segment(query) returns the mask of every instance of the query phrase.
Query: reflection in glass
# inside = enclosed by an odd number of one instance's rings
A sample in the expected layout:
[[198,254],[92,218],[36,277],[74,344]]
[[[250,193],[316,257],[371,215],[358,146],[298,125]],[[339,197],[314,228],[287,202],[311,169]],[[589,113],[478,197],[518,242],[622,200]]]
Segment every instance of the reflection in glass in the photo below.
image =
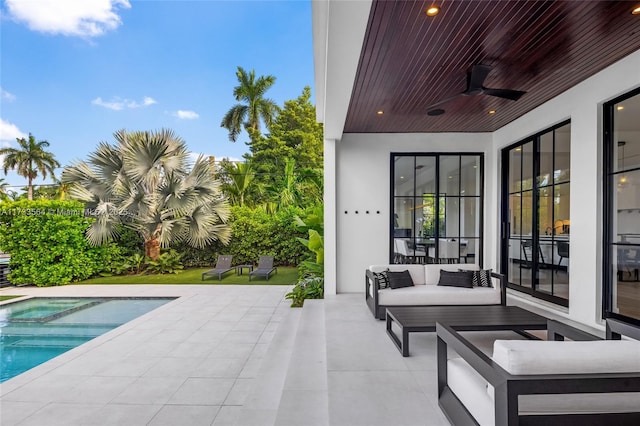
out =
[[432,156],[425,156],[421,157],[415,157],[415,181],[416,179],[415,192],[416,195],[428,193],[435,193],[436,188],[435,187],[436,158]]
[[532,189],[533,181],[533,142],[529,142],[516,149],[522,149],[523,162],[522,163],[522,190],[527,190]]
[[440,193],[450,195],[450,196],[459,194],[460,175],[460,156],[440,156]]
[[554,182],[558,183],[561,182],[566,182],[570,181],[571,174],[570,173],[570,160],[571,156],[570,143],[570,123],[555,130],[555,147],[554,145],[555,153],[554,162],[555,166],[554,171]]
[[464,197],[460,199],[460,211],[462,212],[461,225],[461,237],[479,237],[480,223],[480,207],[478,198]]
[[460,195],[467,196],[476,196],[480,195],[480,157],[476,156],[461,156],[461,184]]
[[411,156],[402,156],[400,157],[395,157],[394,170],[394,196],[414,196],[414,183],[415,157]]

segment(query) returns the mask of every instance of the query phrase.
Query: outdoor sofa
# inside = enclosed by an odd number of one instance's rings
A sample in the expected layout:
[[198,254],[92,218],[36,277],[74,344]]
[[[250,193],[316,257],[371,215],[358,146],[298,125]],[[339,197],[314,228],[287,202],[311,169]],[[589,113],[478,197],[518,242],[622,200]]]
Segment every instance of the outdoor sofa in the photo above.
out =
[[[457,425],[505,426],[524,425],[565,426],[614,425],[619,426],[640,424],[640,342],[636,340],[601,340],[594,336],[549,319],[548,328],[548,340],[495,340],[492,358],[486,355],[449,326],[437,322],[437,360],[439,405],[451,423]],[[608,337],[619,338],[622,333],[640,339],[640,329],[612,320],[607,320]],[[572,342],[559,341],[565,337]]]
[[[365,301],[376,319],[385,319],[386,313],[386,308],[396,306],[425,306],[448,305],[454,306],[465,305],[506,305],[506,278],[501,274],[491,272],[491,287],[479,287],[467,288],[438,285],[441,270],[453,272],[460,270],[479,270],[478,264],[401,264],[371,265],[365,272]],[[380,280],[377,274],[387,270],[393,272],[408,271],[413,282],[412,286],[400,288],[381,288]]]

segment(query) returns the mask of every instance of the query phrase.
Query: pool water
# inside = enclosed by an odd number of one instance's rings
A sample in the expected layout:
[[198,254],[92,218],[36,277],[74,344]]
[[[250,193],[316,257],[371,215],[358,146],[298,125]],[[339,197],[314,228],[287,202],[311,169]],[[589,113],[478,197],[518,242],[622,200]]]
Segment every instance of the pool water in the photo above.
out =
[[98,336],[157,308],[175,298],[33,298],[27,300],[6,304],[0,306],[0,383],[18,375]]

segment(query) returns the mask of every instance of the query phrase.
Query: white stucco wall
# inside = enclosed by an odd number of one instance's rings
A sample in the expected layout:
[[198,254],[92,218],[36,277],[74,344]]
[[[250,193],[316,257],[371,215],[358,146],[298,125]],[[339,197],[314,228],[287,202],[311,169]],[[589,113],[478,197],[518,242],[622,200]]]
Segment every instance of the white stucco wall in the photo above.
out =
[[[491,135],[484,133],[440,133],[438,134],[345,134],[336,144],[336,227],[337,259],[336,288],[338,293],[357,292],[364,292],[364,271],[369,265],[377,263],[388,263],[389,232],[390,222],[390,152],[480,152],[485,154],[485,176],[489,176],[495,169]],[[485,244],[485,266],[494,266],[494,257]],[[490,235],[495,232],[490,220],[485,216],[485,235]],[[496,201],[490,192],[485,191],[485,205],[493,205]]]
[[[567,119],[571,119],[571,186],[570,285],[569,318],[590,326],[600,326],[602,309],[602,149],[602,104],[635,88],[640,86],[640,52],[636,52],[536,109],[495,132],[493,138],[496,155],[506,146]],[[487,175],[491,191],[498,194],[500,175],[497,170],[493,175]],[[493,204],[487,203],[488,217],[498,217],[499,201]],[[489,251],[497,253],[499,248],[499,240],[495,238]],[[501,199],[498,195],[494,199]]]

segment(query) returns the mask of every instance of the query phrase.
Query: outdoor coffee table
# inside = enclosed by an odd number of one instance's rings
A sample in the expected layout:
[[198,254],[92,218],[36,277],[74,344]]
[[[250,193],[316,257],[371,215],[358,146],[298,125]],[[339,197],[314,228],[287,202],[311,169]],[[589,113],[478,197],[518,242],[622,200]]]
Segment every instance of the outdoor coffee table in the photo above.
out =
[[244,264],[242,265],[238,265],[235,267],[236,271],[236,275],[242,275],[244,267],[245,268],[247,268],[249,272],[253,271],[253,265],[251,264]]
[[[510,330],[529,338],[534,339],[537,338],[524,330],[545,330],[547,326],[547,318],[541,316],[523,309],[516,306],[490,305],[480,306],[475,305],[471,306],[432,306],[410,307],[395,307],[387,308],[386,319],[386,325],[387,333],[404,357],[409,356],[409,333],[416,332],[434,332],[436,321],[450,326],[457,331],[481,331]],[[399,336],[391,329],[394,322],[400,330]]]

